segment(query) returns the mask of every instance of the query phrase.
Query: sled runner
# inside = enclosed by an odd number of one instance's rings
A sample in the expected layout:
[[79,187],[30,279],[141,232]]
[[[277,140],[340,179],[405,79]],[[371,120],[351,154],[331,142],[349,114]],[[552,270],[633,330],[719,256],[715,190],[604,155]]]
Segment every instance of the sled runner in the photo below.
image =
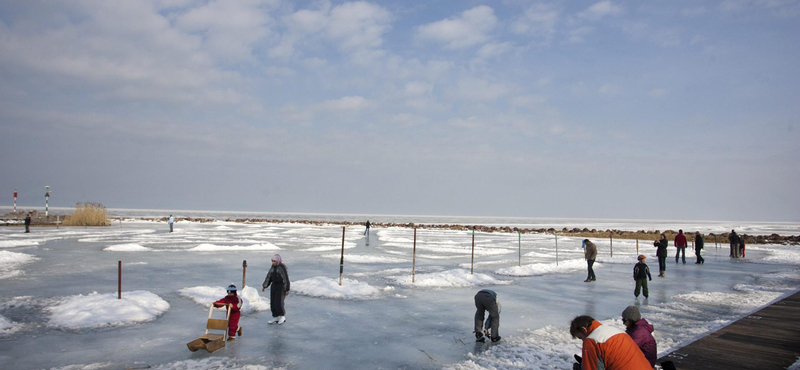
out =
[[[203,348],[209,352],[213,352],[225,346],[227,338],[228,324],[230,316],[230,309],[226,309],[226,319],[212,319],[212,313],[214,308],[212,303],[209,308],[209,312],[205,334],[187,344],[188,349],[193,352]],[[222,334],[217,334],[209,333],[209,330],[222,331]]]

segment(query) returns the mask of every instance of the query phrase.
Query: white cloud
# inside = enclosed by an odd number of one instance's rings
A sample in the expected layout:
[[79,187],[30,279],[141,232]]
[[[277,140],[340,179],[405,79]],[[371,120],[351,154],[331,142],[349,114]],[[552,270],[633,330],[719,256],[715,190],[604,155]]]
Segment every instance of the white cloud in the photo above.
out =
[[592,33],[595,29],[593,27],[585,26],[574,29],[570,30],[569,33],[568,41],[572,43],[581,43],[585,41],[585,37]]
[[347,111],[351,112],[363,110],[369,106],[369,101],[361,96],[346,96],[340,99],[332,100],[328,100],[324,102],[320,105],[320,108],[325,110],[334,111],[347,112]]
[[497,19],[492,8],[485,6],[479,6],[463,12],[459,16],[423,25],[417,28],[417,36],[422,39],[437,42],[444,44],[446,48],[453,49],[460,49],[476,45],[484,42],[489,39],[489,34],[494,28],[497,23]]
[[654,97],[662,97],[667,95],[668,94],[668,90],[659,88],[657,88],[650,90],[648,93],[649,96]]
[[608,83],[601,85],[598,89],[598,93],[599,93],[606,96],[614,96],[620,94],[622,91],[621,87],[615,84]]
[[556,24],[559,18],[559,11],[555,5],[538,3],[530,6],[521,15],[517,16],[511,25],[511,30],[517,34],[522,34],[531,35],[540,39],[547,41],[554,35]]
[[425,82],[417,81],[408,82],[405,86],[405,96],[414,96],[427,95],[432,93],[433,89],[433,84]]
[[484,45],[479,49],[477,53],[478,57],[485,59],[489,59],[498,57],[508,52],[514,48],[511,42],[504,42],[502,43],[488,43]]
[[608,16],[612,16],[622,14],[623,10],[623,6],[615,5],[612,1],[604,0],[606,1],[601,1],[594,4],[582,12],[578,13],[577,17],[589,20],[599,20],[603,18]]
[[459,98],[471,101],[494,101],[510,93],[511,89],[508,85],[497,83],[492,83],[484,79],[472,78],[464,78],[466,79],[459,80],[454,91],[450,91],[453,95]]
[[702,15],[707,13],[707,9],[703,6],[699,6],[695,7],[685,8],[681,10],[681,15],[687,17],[692,17]]
[[510,103],[512,106],[530,109],[534,109],[543,105],[547,103],[547,97],[540,95],[523,95],[521,96],[516,96],[511,99]]

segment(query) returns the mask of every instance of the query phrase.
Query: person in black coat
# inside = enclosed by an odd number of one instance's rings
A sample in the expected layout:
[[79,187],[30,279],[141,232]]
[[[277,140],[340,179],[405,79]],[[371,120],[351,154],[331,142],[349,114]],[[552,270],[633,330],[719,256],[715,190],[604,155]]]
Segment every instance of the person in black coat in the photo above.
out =
[[666,236],[662,233],[659,240],[654,242],[654,246],[658,248],[657,250],[657,254],[659,265],[659,277],[665,277],[666,263],[668,243]]
[[730,250],[730,257],[737,258],[739,257],[739,249],[740,239],[738,235],[739,234],[736,234],[734,230],[732,230],[730,236],[729,234]]
[[270,303],[273,319],[268,322],[270,324],[283,324],[286,316],[284,301],[286,296],[288,296],[290,288],[290,283],[288,275],[288,271],[279,254],[275,254],[272,258],[272,265],[262,285],[262,293],[266,288],[271,286],[270,299]]
[[702,235],[698,231],[695,236],[695,246],[696,264],[704,264],[704,259],[701,255],[701,250],[703,249],[704,245],[704,239]]
[[25,228],[25,233],[30,233],[31,217],[29,212],[24,220]]

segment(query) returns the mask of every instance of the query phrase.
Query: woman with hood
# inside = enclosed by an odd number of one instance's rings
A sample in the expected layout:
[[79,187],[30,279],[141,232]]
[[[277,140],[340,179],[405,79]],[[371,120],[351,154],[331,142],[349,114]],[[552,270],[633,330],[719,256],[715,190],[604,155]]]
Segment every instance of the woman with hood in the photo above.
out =
[[666,236],[662,233],[659,240],[654,242],[654,245],[657,249],[657,254],[659,265],[659,277],[665,277],[666,263],[667,252],[668,242]]
[[622,313],[622,319],[626,329],[626,333],[631,337],[650,363],[651,367],[655,366],[657,351],[657,344],[652,334],[654,328],[647,320],[642,318],[639,310],[636,306],[630,305]]
[[279,325],[285,323],[285,308],[284,303],[285,297],[289,294],[290,286],[290,282],[288,276],[288,271],[286,267],[282,262],[282,258],[279,254],[275,254],[272,258],[272,265],[262,285],[262,292],[271,285],[270,302],[273,319],[268,322],[270,324],[278,323]]

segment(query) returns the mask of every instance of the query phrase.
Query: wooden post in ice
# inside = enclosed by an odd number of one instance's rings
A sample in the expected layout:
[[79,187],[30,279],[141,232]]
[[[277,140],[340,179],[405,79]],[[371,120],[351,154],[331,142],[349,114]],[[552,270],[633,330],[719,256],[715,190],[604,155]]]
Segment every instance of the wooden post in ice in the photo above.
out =
[[472,235],[472,243],[471,262],[471,274],[473,274],[474,268],[474,253],[475,241],[474,243],[475,237],[475,226],[473,226]]
[[636,242],[636,253],[638,256],[639,252],[639,241],[637,237]]
[[556,255],[556,264],[558,267],[558,249],[557,238],[557,234],[554,233],[555,239]]
[[14,202],[14,212],[18,211],[17,210],[16,206],[17,200],[17,189],[15,189],[13,194]]
[[613,257],[613,232],[614,231],[610,232],[610,256]]
[[343,265],[344,261],[344,253],[345,233],[345,228],[343,225],[342,230],[342,245],[340,263],[340,265],[339,286],[343,285],[342,284]]
[[247,264],[246,260],[243,260],[243,274],[242,283],[240,291],[241,291],[244,289],[245,285],[246,272]]
[[521,266],[521,234],[522,233],[518,232],[518,239],[519,237],[518,246],[518,266]]
[[718,247],[718,242],[717,235],[715,235],[715,249],[719,248]]
[[122,276],[121,272],[122,264],[121,260],[119,261],[118,262],[118,299],[121,299],[121,276]]
[[415,267],[416,247],[416,239],[417,229],[415,225],[414,232],[413,244],[412,261],[412,283],[416,282],[415,281]]
[[49,186],[46,186],[46,192],[45,196],[46,204],[46,212],[45,216],[47,217],[48,216],[49,208],[49,197],[50,195]]

